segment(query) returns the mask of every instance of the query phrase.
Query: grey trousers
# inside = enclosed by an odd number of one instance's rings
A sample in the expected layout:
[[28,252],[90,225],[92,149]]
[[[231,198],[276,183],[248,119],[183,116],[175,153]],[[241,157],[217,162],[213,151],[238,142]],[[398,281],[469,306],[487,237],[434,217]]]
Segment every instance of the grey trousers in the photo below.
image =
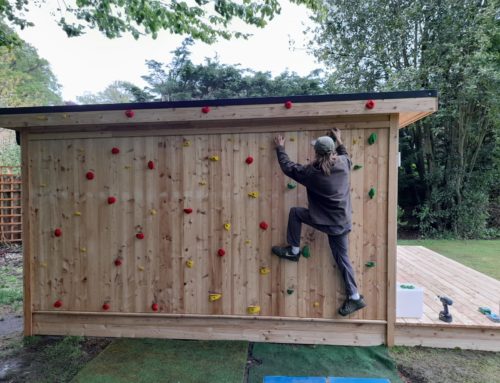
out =
[[333,257],[337,264],[341,275],[344,281],[346,291],[346,295],[350,296],[358,292],[354,273],[348,254],[349,247],[348,238],[349,232],[337,235],[338,229],[331,226],[325,225],[318,225],[312,222],[308,209],[299,207],[294,207],[290,209],[287,231],[287,241],[291,246],[300,247],[300,241],[302,222],[328,235],[329,243]]

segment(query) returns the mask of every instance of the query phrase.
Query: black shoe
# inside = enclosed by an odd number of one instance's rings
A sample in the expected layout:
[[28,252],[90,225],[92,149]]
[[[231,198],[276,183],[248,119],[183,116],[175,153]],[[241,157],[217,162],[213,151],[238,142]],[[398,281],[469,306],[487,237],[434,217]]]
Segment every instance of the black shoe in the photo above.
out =
[[364,300],[362,295],[360,295],[360,299],[356,300],[348,298],[345,300],[341,308],[339,308],[338,313],[343,316],[346,316],[351,314],[358,310],[362,309],[362,308],[366,307],[366,304]]
[[300,249],[298,254],[293,254],[291,246],[282,247],[278,246],[273,246],[272,249],[272,253],[276,255],[281,258],[296,262],[298,262],[298,261],[300,257]]

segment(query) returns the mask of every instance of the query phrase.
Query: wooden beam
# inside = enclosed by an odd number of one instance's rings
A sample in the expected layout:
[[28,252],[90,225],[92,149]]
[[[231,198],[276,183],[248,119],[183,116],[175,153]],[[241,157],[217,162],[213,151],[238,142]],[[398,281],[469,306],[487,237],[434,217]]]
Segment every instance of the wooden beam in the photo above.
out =
[[433,96],[423,98],[389,99],[376,101],[376,106],[372,109],[366,109],[364,100],[319,102],[311,103],[295,103],[291,109],[286,109],[282,104],[214,106],[209,113],[202,113],[201,108],[140,109],[136,110],[133,118],[129,118],[125,115],[125,111],[101,111],[35,114],[12,114],[0,115],[0,126],[7,128],[39,127],[56,126],[77,126],[99,124],[135,124],[162,122],[214,121],[229,120],[234,121],[244,119],[256,120],[267,119],[282,119],[305,118],[320,116],[342,116],[357,115],[370,116],[393,113],[408,113],[433,112],[437,110],[437,99]]

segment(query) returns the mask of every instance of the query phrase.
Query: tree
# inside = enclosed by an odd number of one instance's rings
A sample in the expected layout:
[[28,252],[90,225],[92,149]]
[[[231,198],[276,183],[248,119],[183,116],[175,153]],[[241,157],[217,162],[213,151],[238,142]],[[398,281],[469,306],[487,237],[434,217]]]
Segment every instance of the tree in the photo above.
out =
[[499,1],[447,0],[438,1],[428,0],[366,0],[361,3],[344,0],[327,0],[326,14],[317,16],[318,26],[315,30],[315,56],[335,69],[330,81],[349,91],[396,90],[435,88],[439,93],[439,112],[401,132],[401,145],[404,161],[403,184],[400,184],[400,194],[414,197],[404,200],[406,211],[414,211],[422,230],[428,234],[451,232],[458,236],[469,237],[484,234],[488,215],[488,198],[494,182],[492,177],[495,161],[492,155],[498,146],[500,73],[499,47],[500,38],[498,13]]
[[83,95],[77,97],[77,102],[81,104],[99,104],[122,103],[127,103],[135,101],[137,95],[133,90],[137,87],[133,84],[128,82],[122,81],[115,81],[104,89],[103,91],[96,94],[94,94],[87,92]]
[[[195,0],[189,4],[183,1],[169,0],[171,1],[153,0],[149,1],[139,0],[76,0],[68,5],[63,1],[56,10],[61,15],[57,22],[69,37],[82,35],[87,29],[97,29],[109,38],[119,37],[124,33],[131,33],[136,40],[142,33],[156,38],[160,30],[166,30],[173,34],[188,35],[195,39],[211,44],[219,38],[229,39],[233,37],[246,37],[243,33],[229,30],[229,24],[236,19],[253,26],[263,27],[277,14],[281,11],[279,0],[245,0],[241,1],[225,0]],[[24,15],[29,13],[28,0],[2,0],[0,4],[0,17],[23,29],[34,24]],[[312,9],[318,10],[321,6],[321,0],[290,0],[294,3],[303,4]],[[2,33],[0,37],[0,45],[13,45],[19,42],[9,33]],[[39,0],[38,6],[47,8],[47,0]]]
[[[60,95],[60,86],[51,70],[48,62],[38,56],[36,49],[19,39],[21,43],[15,47],[9,48],[0,46],[0,107],[7,107],[31,106],[60,104],[62,101]],[[0,31],[7,31],[6,33],[12,34],[14,32],[0,22]]]

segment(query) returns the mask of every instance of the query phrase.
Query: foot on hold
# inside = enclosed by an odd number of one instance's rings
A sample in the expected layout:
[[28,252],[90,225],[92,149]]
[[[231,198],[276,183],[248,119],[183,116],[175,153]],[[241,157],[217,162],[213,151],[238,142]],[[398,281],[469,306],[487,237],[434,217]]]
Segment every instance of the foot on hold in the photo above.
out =
[[290,260],[296,262],[299,260],[300,256],[300,250],[298,254],[293,254],[291,246],[282,247],[278,246],[273,246],[272,249],[272,253],[276,255],[281,258]]
[[366,304],[364,300],[362,294],[358,300],[350,299],[352,298],[347,298],[344,302],[341,308],[339,308],[338,313],[343,316],[346,316],[351,314],[358,310],[362,309],[362,308],[366,307]]

